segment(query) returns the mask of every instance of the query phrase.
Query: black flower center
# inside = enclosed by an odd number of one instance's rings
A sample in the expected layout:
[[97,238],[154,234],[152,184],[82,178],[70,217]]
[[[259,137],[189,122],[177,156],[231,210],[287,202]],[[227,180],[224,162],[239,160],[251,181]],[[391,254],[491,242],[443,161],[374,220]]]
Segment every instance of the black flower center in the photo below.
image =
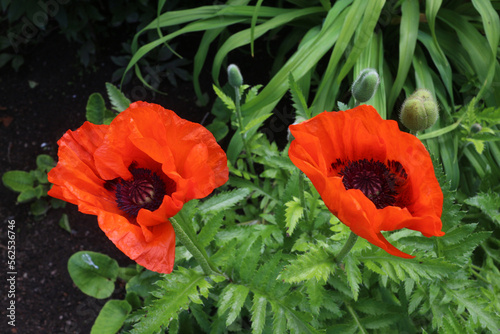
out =
[[336,170],[339,176],[342,176],[342,181],[346,190],[351,189],[358,189],[375,204],[376,208],[381,209],[387,206],[399,206],[398,199],[399,191],[407,179],[407,175],[402,165],[397,161],[390,160],[387,164],[377,161],[364,159],[355,161],[350,161],[344,162],[339,159],[331,165],[333,170]]
[[159,208],[165,195],[170,195],[175,191],[176,187],[175,182],[167,177],[167,184],[155,173],[148,169],[142,168],[136,168],[134,163],[128,168],[132,174],[132,179],[128,180],[124,180],[120,178],[112,181],[108,181],[105,185],[106,189],[115,191],[118,208],[133,217],[137,217],[139,210],[143,208],[152,211],[154,211]]

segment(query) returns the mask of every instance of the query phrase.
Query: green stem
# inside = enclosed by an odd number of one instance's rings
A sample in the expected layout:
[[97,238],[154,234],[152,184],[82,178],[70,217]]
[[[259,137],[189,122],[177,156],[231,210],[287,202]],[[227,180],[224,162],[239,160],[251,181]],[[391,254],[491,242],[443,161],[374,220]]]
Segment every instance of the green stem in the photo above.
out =
[[335,258],[335,262],[339,265],[347,254],[348,254],[353,247],[357,240],[358,236],[353,232],[351,232],[348,238],[348,239],[343,247],[340,251]]
[[176,237],[186,248],[193,256],[200,265],[203,271],[207,276],[212,275],[222,275],[222,273],[212,264],[207,255],[205,251],[201,249],[196,245],[176,219],[172,217],[169,219],[175,231]]
[[246,155],[248,166],[249,164],[250,172],[254,175],[255,175],[255,171],[250,149],[249,149],[245,134],[243,132],[243,125],[241,112],[240,101],[241,98],[240,93],[239,87],[234,87],[235,93],[235,103],[236,115],[237,117],[239,130],[241,135],[245,151],[246,151]]
[[361,333],[367,334],[367,332],[362,325],[359,318],[356,313],[355,311],[350,304],[346,303],[346,307],[356,323]]
[[304,189],[304,185],[305,181],[304,178],[304,174],[301,172],[299,172],[299,194],[301,205],[304,211],[304,221],[307,222],[308,220],[308,210],[306,209],[306,205]]

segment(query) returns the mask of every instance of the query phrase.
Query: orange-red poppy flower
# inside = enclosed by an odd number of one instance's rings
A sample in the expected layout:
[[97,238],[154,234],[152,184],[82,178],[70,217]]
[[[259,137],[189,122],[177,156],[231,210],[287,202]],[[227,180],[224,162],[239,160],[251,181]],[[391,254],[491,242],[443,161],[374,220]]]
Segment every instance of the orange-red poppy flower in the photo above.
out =
[[112,121],[110,125],[97,125],[85,122],[77,131],[67,131],[59,141],[58,164],[48,173],[48,179],[53,185],[49,195],[78,205],[79,211],[98,216],[99,226],[113,243],[129,257],[148,269],[162,273],[170,273],[173,268],[175,253],[175,233],[168,219],[178,213],[188,200],[205,197],[228,180],[227,157],[211,133],[201,125],[182,119],[173,112],[158,105],[135,101]]
[[429,154],[422,143],[413,135],[400,131],[396,121],[383,120],[372,106],[363,105],[350,110],[335,112],[324,112],[309,120],[289,127],[294,138],[289,149],[289,155],[293,163],[308,176],[331,212],[336,216],[356,234],[393,255],[406,258],[414,257],[399,250],[386,240],[380,231],[391,231],[404,228],[420,231],[426,237],[443,235],[441,217],[443,201],[443,194],[434,173],[433,165]]

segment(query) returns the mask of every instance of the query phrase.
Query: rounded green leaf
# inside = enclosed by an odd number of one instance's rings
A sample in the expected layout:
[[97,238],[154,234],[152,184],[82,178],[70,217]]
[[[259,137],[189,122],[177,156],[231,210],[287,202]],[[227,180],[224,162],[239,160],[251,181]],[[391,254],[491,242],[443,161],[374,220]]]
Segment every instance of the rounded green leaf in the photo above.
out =
[[17,200],[18,203],[25,203],[30,201],[36,198],[35,188],[30,188],[25,190],[24,190],[18,195]]
[[86,120],[94,124],[103,124],[104,116],[106,109],[105,103],[104,99],[100,93],[92,93],[89,97],[86,108]]
[[125,300],[109,300],[103,307],[100,312],[91,330],[91,334],[113,334],[118,332],[122,326],[128,314],[131,312],[132,308],[130,304]]
[[49,172],[56,164],[54,160],[51,156],[45,154],[41,154],[37,156],[36,161],[37,168],[41,171]]
[[82,292],[95,298],[101,299],[109,297],[114,292],[114,283],[118,274],[118,263],[113,259],[106,255],[99,253],[87,251],[81,251],[72,255],[68,261],[68,271],[73,281]]
[[30,211],[32,215],[37,216],[41,216],[46,214],[50,207],[47,201],[43,199],[38,199],[30,205]]
[[5,186],[17,192],[21,192],[26,190],[32,188],[34,183],[35,178],[28,172],[16,170],[12,171],[8,171],[2,175],[2,181]]

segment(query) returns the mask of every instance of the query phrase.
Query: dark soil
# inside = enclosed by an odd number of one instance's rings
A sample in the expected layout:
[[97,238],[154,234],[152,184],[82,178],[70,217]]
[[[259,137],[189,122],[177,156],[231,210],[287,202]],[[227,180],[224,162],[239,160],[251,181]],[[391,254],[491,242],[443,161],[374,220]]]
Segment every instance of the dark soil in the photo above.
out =
[[[82,293],[73,283],[67,271],[67,262],[70,256],[79,250],[89,250],[106,254],[117,260],[122,267],[134,263],[120,252],[98,227],[96,217],[79,213],[76,206],[69,204],[63,209],[51,209],[43,219],[36,221],[29,211],[29,204],[16,204],[17,194],[2,186],[0,188],[0,217],[2,278],[0,332],[5,333],[89,333],[95,319],[106,300],[97,300]],[[106,97],[105,86],[117,68],[110,60],[110,55],[116,55],[115,50],[120,50],[119,41],[110,44],[106,41],[101,42],[95,65],[86,70],[80,63],[77,56],[78,45],[69,43],[62,37],[55,34],[40,44],[31,54],[26,56],[26,62],[17,73],[7,66],[0,70],[0,119],[5,120],[0,125],[0,174],[10,170],[21,170],[28,171],[36,168],[35,159],[38,154],[48,154],[57,159],[57,140],[69,129],[77,129],[85,120],[85,108],[90,93],[99,92]],[[131,100],[140,99],[158,103],[177,112],[182,117],[199,123],[206,118],[210,108],[197,108],[191,82],[178,82],[178,87],[169,87],[168,96],[154,95],[137,84],[130,84],[123,88]],[[15,220],[15,272],[15,327],[8,325],[7,310],[9,303],[7,277],[7,227],[10,220]],[[57,224],[63,212],[68,215],[72,232],[68,233]],[[123,284],[117,283],[115,298],[123,298]],[[29,81],[37,82],[37,87],[30,88]],[[193,57],[187,50],[187,57]]]

